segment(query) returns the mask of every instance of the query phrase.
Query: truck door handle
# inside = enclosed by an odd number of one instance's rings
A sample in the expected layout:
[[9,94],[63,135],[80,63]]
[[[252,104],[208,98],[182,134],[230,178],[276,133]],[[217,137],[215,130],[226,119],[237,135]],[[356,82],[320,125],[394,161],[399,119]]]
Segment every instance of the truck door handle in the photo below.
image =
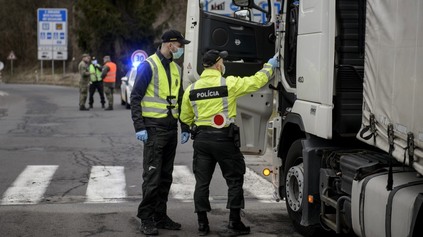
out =
[[240,31],[244,30],[244,27],[242,26],[230,26],[228,27],[232,30],[236,30]]

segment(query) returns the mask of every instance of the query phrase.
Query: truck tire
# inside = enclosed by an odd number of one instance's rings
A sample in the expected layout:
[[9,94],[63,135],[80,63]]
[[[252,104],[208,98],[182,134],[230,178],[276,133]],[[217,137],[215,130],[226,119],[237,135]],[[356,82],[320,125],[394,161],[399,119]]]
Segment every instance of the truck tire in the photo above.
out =
[[303,162],[302,151],[303,147],[300,139],[294,142],[291,146],[287,154],[286,160],[286,164],[284,168],[285,182],[285,198],[287,211],[290,218],[296,231],[307,237],[319,235],[317,226],[305,226],[301,225],[302,213],[302,204],[306,197],[303,197],[304,191],[303,192],[304,184],[304,177]]

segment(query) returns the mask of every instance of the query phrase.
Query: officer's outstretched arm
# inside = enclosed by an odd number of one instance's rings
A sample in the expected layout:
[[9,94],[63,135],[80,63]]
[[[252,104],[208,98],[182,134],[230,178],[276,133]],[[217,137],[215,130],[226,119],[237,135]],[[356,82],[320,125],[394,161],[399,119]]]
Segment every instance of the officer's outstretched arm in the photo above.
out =
[[270,80],[273,75],[273,68],[271,64],[267,63],[265,63],[262,69],[257,72],[252,76],[244,77],[238,77],[230,76],[225,79],[227,79],[227,83],[234,83],[234,86],[230,87],[235,89],[231,92],[237,96],[235,97],[240,97],[249,93],[257,91],[259,89],[265,85]]
[[191,85],[185,90],[182,100],[181,108],[180,117],[181,122],[186,124],[189,126],[191,126],[194,122],[194,112],[190,102],[189,97]]

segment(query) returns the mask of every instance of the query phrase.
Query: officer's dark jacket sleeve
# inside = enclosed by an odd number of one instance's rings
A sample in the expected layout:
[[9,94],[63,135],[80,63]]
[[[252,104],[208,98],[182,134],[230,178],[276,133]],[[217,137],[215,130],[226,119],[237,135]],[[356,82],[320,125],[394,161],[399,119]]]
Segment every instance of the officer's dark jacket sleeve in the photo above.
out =
[[146,129],[142,115],[142,111],[141,102],[146,92],[148,86],[151,80],[152,74],[152,70],[148,62],[145,61],[139,65],[137,69],[137,72],[133,88],[130,96],[131,100],[131,114],[135,131],[136,132]]
[[104,65],[103,68],[101,76],[102,80],[103,79],[105,78],[110,69],[107,65]]
[[[181,114],[182,99],[183,97],[184,91],[182,81],[182,75],[181,78],[181,84],[178,96],[178,104],[179,108],[178,109],[178,113]],[[181,128],[181,131],[184,132],[189,132],[189,130],[190,130],[188,125],[184,123],[179,119],[180,124]]]

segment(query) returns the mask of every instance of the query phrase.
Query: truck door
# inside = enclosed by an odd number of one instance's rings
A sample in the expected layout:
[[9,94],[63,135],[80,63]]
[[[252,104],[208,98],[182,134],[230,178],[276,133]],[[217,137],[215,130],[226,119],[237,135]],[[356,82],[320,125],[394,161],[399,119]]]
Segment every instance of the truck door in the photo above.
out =
[[[186,38],[192,42],[192,43],[185,46],[184,66],[184,87],[197,80],[204,69],[201,63],[203,54],[210,49],[215,49],[221,51],[226,50],[230,54],[225,60],[226,71],[225,75],[244,76],[249,76],[254,74],[261,69],[264,63],[275,54],[275,45],[274,24],[267,20],[260,22],[262,18],[253,12],[246,10],[238,13],[246,13],[244,19],[234,18],[236,9],[241,9],[229,1],[211,1],[189,0],[187,5]],[[236,123],[241,129],[241,150],[245,152],[259,154],[265,152],[266,141],[267,123],[272,113],[273,107],[273,93],[267,85],[255,93],[247,95],[239,99],[238,102]],[[218,11],[211,12],[205,9],[206,4],[215,4],[213,9],[221,10],[227,14],[217,14]],[[210,10],[214,5],[207,5]]]

